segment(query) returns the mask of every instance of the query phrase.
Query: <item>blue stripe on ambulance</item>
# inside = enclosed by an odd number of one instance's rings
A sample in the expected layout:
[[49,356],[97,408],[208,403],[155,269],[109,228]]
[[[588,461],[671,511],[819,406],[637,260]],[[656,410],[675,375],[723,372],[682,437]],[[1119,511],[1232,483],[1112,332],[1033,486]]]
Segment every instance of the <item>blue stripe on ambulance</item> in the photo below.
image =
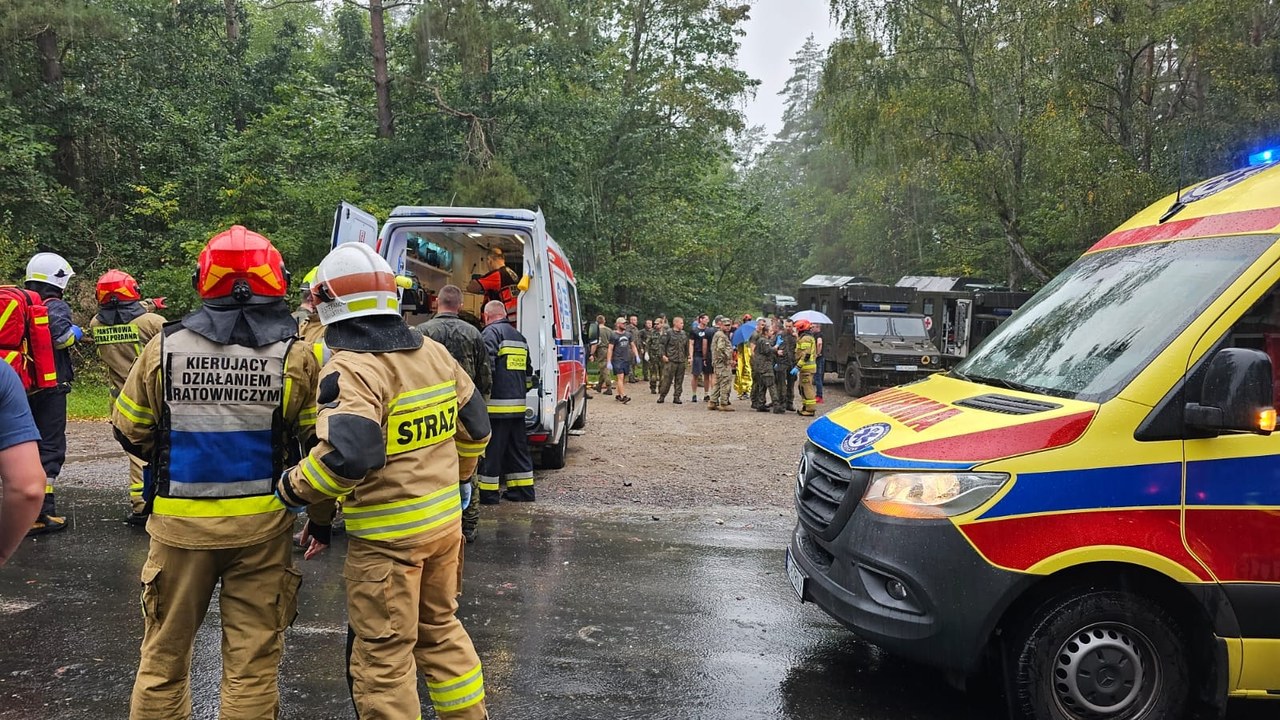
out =
[[1181,506],[1182,464],[1175,462],[1079,470],[1019,474],[1011,488],[997,504],[980,517],[984,519],[1053,512],[1134,507]]

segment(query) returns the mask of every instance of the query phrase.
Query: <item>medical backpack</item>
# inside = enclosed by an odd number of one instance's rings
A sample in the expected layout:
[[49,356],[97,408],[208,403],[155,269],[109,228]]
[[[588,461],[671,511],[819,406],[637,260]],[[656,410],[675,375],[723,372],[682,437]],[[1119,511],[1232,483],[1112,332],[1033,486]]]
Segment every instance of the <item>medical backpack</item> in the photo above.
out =
[[38,293],[13,286],[0,286],[0,357],[17,371],[27,393],[57,386],[57,375],[47,309]]

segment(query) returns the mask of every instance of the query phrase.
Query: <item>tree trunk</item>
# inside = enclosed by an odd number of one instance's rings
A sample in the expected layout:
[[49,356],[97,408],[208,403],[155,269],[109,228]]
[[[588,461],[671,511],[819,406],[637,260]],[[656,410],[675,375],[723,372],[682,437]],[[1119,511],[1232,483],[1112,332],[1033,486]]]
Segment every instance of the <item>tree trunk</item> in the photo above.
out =
[[226,33],[226,38],[229,46],[233,46],[238,43],[240,36],[240,24],[238,14],[238,0],[224,0],[224,9]]
[[[55,29],[47,27],[35,36],[39,59],[42,81],[53,91],[54,117],[62,115],[60,106],[63,98],[63,72],[59,39]],[[68,188],[79,189],[81,182],[81,174],[74,136],[68,130],[58,134],[54,156],[57,179]]]
[[378,126],[377,137],[385,139],[394,138],[394,131],[390,95],[390,84],[387,61],[386,35],[382,0],[370,0],[369,4],[371,37]]

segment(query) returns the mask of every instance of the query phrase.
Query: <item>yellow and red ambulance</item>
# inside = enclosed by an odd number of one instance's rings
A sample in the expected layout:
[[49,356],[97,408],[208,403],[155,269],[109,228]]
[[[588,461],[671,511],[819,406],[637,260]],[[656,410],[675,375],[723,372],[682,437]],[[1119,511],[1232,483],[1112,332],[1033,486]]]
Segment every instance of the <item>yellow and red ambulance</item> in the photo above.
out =
[[1172,720],[1222,708],[1228,697],[1280,698],[1280,436],[1275,434],[1280,345],[1280,164],[1263,155],[1258,163],[1185,189],[1156,203],[1108,235],[1054,279],[953,371],[856,400],[811,424],[796,478],[797,525],[786,555],[786,571],[802,602],[812,601],[860,635],[888,649],[963,677],[993,668],[1003,674],[1012,717],[1039,720]]

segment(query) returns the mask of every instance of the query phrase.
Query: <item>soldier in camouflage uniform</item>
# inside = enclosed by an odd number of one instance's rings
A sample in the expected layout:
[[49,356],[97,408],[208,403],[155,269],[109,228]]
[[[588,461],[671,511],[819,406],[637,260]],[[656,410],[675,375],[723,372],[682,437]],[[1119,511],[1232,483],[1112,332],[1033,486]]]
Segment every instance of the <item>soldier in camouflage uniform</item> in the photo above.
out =
[[596,385],[596,390],[604,395],[613,395],[612,389],[613,379],[606,366],[609,347],[612,341],[613,331],[607,326],[603,315],[598,315],[596,321],[597,329],[596,340],[592,343],[591,352],[598,367],[598,381]]
[[660,385],[658,403],[664,403],[668,391],[673,391],[673,404],[683,404],[681,398],[685,368],[688,361],[689,334],[684,328],[683,317],[674,316],[672,328],[664,328],[660,338],[659,358],[663,364],[662,376]]
[[[638,317],[632,314],[625,324],[625,330],[630,333],[631,340],[637,343],[637,347],[642,354],[644,345],[640,333],[640,329],[638,325]],[[642,369],[642,357],[640,362],[634,362],[631,366],[626,378],[627,383],[637,383],[636,372],[637,368]]]
[[719,329],[714,336],[711,345],[711,360],[714,368],[715,380],[708,409],[714,411],[735,411],[731,404],[733,373],[734,349],[731,338],[731,322],[728,317],[719,316],[716,321],[716,325]]
[[661,380],[663,364],[661,359],[662,351],[662,335],[665,330],[663,318],[658,318],[656,322],[651,320],[646,320],[646,328],[642,331],[642,351],[644,355],[644,377],[649,383],[652,394],[657,394],[659,384]]
[[783,411],[775,407],[776,412],[795,411],[794,404],[796,376],[791,375],[790,371],[796,362],[796,337],[792,323],[790,319],[782,321],[780,336],[781,342],[779,346],[781,352],[775,363],[775,380],[777,393],[783,404]]
[[[438,298],[438,311],[433,318],[418,326],[418,330],[426,337],[444,346],[472,380],[477,390],[488,401],[492,387],[492,373],[487,349],[478,328],[458,316],[462,303],[462,291],[455,285],[446,285],[440,291]],[[462,531],[467,543],[473,542],[476,535],[479,516],[479,502],[472,502],[462,511]],[[479,498],[474,471],[469,480],[472,498]]]
[[774,359],[778,356],[775,348],[773,327],[762,318],[757,322],[757,329],[749,341],[751,348],[750,359],[752,374],[751,404],[754,409],[760,412],[764,412],[770,409],[780,410],[783,406],[780,400],[774,373]]

